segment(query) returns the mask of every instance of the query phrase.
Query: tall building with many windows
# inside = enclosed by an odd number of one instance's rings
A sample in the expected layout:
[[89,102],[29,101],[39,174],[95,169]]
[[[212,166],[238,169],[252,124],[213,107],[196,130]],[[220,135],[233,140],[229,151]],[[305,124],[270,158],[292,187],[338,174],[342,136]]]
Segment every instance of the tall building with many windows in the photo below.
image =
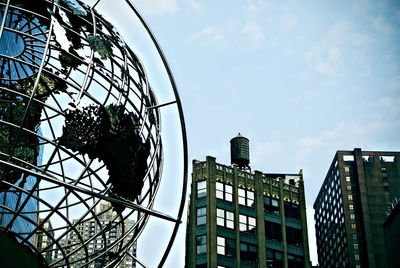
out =
[[[216,159],[208,156],[205,161],[193,160],[193,167],[191,191],[186,238],[186,267],[286,267],[310,267],[303,180],[302,173],[296,174],[270,174],[257,171],[251,172],[247,162],[238,153],[240,160],[228,166],[216,163]],[[237,145],[242,146],[240,140]],[[233,155],[235,150],[231,148]]]
[[383,225],[392,208],[392,201],[400,196],[400,152],[394,152],[362,151],[356,148],[352,151],[338,151],[335,156],[314,204],[315,214],[315,224],[319,263],[320,267],[387,267],[386,252],[384,240],[384,232]]
[[[33,238],[33,242],[37,249],[40,250],[44,250],[50,245],[52,241],[51,237],[54,237],[54,230],[50,220],[47,221],[43,223],[44,220],[43,218],[39,218],[38,221],[39,224],[43,224],[43,232],[39,232],[34,235]],[[52,256],[53,250],[43,251],[42,254],[43,256],[47,262],[47,263],[51,263],[53,257]]]
[[[130,228],[135,224],[135,221],[129,219],[125,220],[124,225],[114,225],[114,221],[117,216],[117,212],[113,211],[110,203],[100,203],[100,212],[98,218],[99,222],[93,218],[78,223],[78,220],[72,220],[80,236],[79,238],[75,233],[71,232],[66,239],[60,240],[60,243],[67,248],[66,253],[72,255],[71,259],[73,260],[68,267],[87,267],[91,268],[98,267],[103,267],[108,259],[115,257],[109,254],[102,254],[97,257],[96,261],[88,264],[86,263],[87,259],[85,258],[88,254],[94,256],[101,252],[101,250],[117,241],[121,236],[124,233],[122,229],[128,230]],[[136,268],[136,249],[137,247],[136,242],[129,248],[127,256],[115,267],[122,268]],[[89,253],[85,252],[86,248],[82,247],[80,243],[79,243],[82,238],[89,242],[88,247],[87,246]],[[54,256],[54,260],[62,260],[62,251],[57,251]],[[99,236],[94,235],[101,232],[101,227],[105,227],[111,231]],[[132,232],[122,239],[128,240],[132,239]]]

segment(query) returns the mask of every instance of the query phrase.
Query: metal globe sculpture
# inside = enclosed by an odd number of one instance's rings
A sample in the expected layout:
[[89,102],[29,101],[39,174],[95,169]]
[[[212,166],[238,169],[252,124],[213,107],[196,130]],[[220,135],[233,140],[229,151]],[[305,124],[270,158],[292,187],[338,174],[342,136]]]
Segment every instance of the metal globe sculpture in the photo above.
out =
[[163,154],[161,136],[161,106],[156,100],[157,91],[150,86],[144,67],[139,58],[125,43],[116,29],[92,7],[76,0],[10,0],[0,2],[0,239],[8,262],[23,262],[19,256],[24,256],[35,267],[115,267],[121,264],[134,263],[142,265],[132,250],[151,215],[175,223],[170,241],[160,262],[161,267],[174,240],[182,215],[187,179],[187,154],[185,129],[180,101],[172,75],[157,42],[141,16],[128,0],[128,5],[140,19],[155,45],[167,71],[175,97],[169,104],[177,105],[181,128],[184,160],[183,183],[181,204],[176,218],[152,209],[160,183],[163,164]]

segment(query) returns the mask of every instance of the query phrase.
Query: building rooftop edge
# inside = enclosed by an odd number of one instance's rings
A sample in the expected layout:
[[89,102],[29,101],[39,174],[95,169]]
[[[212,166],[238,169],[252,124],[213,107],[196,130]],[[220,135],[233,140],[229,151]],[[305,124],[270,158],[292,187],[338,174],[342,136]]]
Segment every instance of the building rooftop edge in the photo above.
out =
[[337,150],[335,154],[323,181],[320,187],[320,189],[317,195],[313,204],[313,208],[315,209],[315,204],[316,206],[317,201],[320,197],[321,193],[322,195],[323,187],[321,186],[325,185],[327,178],[328,180],[328,176],[330,173],[331,169],[335,162],[335,160],[339,160],[339,155],[344,153],[348,153],[352,155],[354,154],[354,151],[359,150],[363,156],[363,154],[376,154],[391,155],[395,154],[396,155],[400,155],[400,152],[398,151],[364,151],[360,148],[355,148],[352,150]]
[[[267,173],[257,170],[250,171],[237,169],[239,173],[240,172],[250,175],[255,175],[258,171],[264,177],[275,179],[281,178],[285,179],[286,176],[293,176],[299,177],[299,181],[303,181],[303,172],[301,168],[299,172],[300,173]],[[227,165],[216,162],[215,163],[216,165],[230,169],[234,169],[235,164],[231,165]],[[200,161],[196,159],[193,159],[192,162],[196,164],[204,164],[208,161]],[[211,156],[207,156],[208,159],[212,159],[215,160],[216,158]],[[290,185],[293,186],[295,185]]]

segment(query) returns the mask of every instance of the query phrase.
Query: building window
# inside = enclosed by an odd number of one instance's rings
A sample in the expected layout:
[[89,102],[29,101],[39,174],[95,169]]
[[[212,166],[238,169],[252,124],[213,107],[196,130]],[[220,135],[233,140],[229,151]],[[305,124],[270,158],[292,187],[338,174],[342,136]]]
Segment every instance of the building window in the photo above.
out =
[[287,202],[285,202],[284,205],[285,212],[285,216],[288,218],[299,219],[299,206],[294,204],[291,204]]
[[234,213],[229,211],[226,211],[222,209],[217,208],[217,225],[232,229],[234,229]]
[[350,176],[346,176],[346,181],[349,182],[350,182]]
[[363,157],[362,155],[363,162],[373,162],[373,156],[371,155],[364,155]]
[[384,167],[382,167],[381,170],[382,173],[387,173],[387,169]]
[[358,243],[355,243],[353,244],[354,250],[358,250],[359,248]]
[[245,190],[243,189],[238,189],[238,203],[242,205],[246,205],[246,203]]
[[357,240],[357,234],[352,234],[352,236],[353,240]]
[[354,156],[352,155],[343,155],[343,161],[354,161]]
[[360,259],[359,254],[355,254],[355,260],[359,261]]
[[288,267],[293,268],[303,268],[304,266],[303,258],[302,257],[289,254],[288,255]]
[[265,230],[265,235],[267,239],[273,240],[282,241],[281,229],[281,225],[273,222],[266,221],[264,222]]
[[352,195],[348,195],[348,200],[350,201],[354,200],[353,199]]
[[351,185],[347,185],[346,188],[348,191],[351,191]]
[[228,185],[220,182],[216,182],[216,196],[217,198],[225,200],[231,202],[233,201],[233,189],[231,185]]
[[356,224],[352,223],[354,224],[351,224],[351,228],[354,230],[356,230]]
[[350,171],[350,167],[349,166],[345,166],[344,168],[346,173],[349,173]]
[[385,192],[389,192],[389,186],[384,186],[384,190]]
[[290,244],[294,245],[299,246],[302,244],[302,234],[300,229],[297,229],[286,226],[286,231],[287,243]]
[[250,233],[255,234],[256,228],[256,219],[253,217],[248,216],[240,214],[239,215],[239,230],[241,231]]
[[201,181],[197,182],[197,198],[205,197],[206,195],[206,181]]
[[349,204],[349,210],[354,210],[354,206],[351,204]]
[[268,197],[264,197],[264,207],[265,211],[271,212],[279,214],[280,210],[279,205],[279,201],[276,199]]
[[355,220],[355,214],[353,213],[350,214],[350,219],[353,220]]
[[200,207],[202,208],[197,208],[197,225],[202,225],[206,224],[206,207]]
[[221,237],[218,236],[217,239],[217,254],[224,255],[225,255],[225,238]]
[[233,257],[235,252],[235,241],[232,239],[221,237],[217,236],[217,254],[224,255],[229,257]]
[[239,188],[238,191],[238,202],[240,205],[251,206],[249,207],[254,207],[254,192],[252,191]]
[[256,261],[257,259],[257,249],[256,245],[240,242],[240,256],[241,260]]
[[283,267],[283,263],[282,258],[283,260],[282,252],[278,251],[275,251],[271,249],[267,248],[266,250],[267,260],[267,267]]
[[200,235],[202,236],[197,236],[196,240],[197,244],[197,254],[201,254],[206,253],[206,235]]

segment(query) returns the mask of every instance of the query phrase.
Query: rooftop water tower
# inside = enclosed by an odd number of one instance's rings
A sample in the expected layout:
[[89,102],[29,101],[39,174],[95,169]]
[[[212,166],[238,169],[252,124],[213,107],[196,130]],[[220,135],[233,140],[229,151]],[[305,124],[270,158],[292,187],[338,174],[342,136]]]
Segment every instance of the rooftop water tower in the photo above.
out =
[[231,146],[231,164],[237,164],[239,168],[244,169],[249,168],[249,139],[243,136],[239,133],[236,137],[232,138],[230,142]]

